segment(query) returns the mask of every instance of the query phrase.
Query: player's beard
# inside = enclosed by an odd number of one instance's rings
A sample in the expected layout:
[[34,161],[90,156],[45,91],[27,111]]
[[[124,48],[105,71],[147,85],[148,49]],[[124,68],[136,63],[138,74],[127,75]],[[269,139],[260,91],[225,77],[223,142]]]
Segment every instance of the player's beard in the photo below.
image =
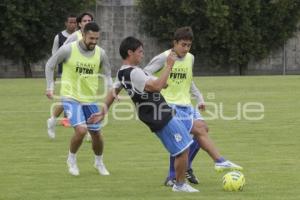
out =
[[94,43],[86,43],[84,40],[85,47],[86,45],[87,50],[91,51],[95,49],[96,44]]
[[91,43],[87,45],[87,49],[90,50],[94,50],[96,45],[97,44]]

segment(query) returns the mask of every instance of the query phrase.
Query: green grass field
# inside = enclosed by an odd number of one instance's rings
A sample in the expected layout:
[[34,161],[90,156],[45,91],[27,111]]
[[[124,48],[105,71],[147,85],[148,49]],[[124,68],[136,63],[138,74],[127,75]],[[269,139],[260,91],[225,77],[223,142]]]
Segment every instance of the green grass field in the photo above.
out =
[[[255,121],[247,120],[242,114],[239,120],[223,120],[221,116],[214,120],[207,120],[210,130],[210,134],[219,149],[225,157],[243,166],[247,184],[242,192],[223,192],[221,184],[221,179],[224,173],[218,173],[214,171],[212,161],[204,151],[200,151],[193,164],[194,170],[201,182],[196,188],[200,189],[200,193],[189,194],[175,193],[163,185],[168,167],[168,154],[155,136],[151,134],[147,127],[138,121],[123,121],[115,120],[110,117],[108,125],[104,127],[103,132],[105,139],[104,161],[112,175],[104,177],[99,175],[93,167],[93,155],[90,143],[84,142],[78,154],[78,163],[81,173],[79,177],[73,177],[67,173],[66,159],[70,137],[73,133],[72,129],[58,126],[55,140],[49,140],[46,131],[46,120],[49,116],[50,101],[44,96],[45,84],[44,79],[0,79],[0,117],[1,121],[0,132],[0,200],[51,200],[68,199],[72,200],[95,199],[111,200],[115,199],[142,200],[172,199],[239,200],[296,200],[300,199],[300,162],[299,158],[300,146],[300,127],[300,76],[254,76],[252,77],[201,77],[195,79],[197,85],[201,90],[209,104],[208,111],[213,112],[215,103],[218,110],[223,106],[222,115],[227,116],[236,116],[238,105],[244,105],[248,102],[258,102],[264,105],[264,119]],[[253,113],[248,116],[258,115]],[[208,112],[205,116],[209,117]]]

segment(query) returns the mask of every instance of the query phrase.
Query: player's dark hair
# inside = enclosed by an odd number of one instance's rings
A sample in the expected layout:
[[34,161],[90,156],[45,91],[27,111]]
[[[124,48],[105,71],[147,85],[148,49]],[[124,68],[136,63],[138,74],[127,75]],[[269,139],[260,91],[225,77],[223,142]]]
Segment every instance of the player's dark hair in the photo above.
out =
[[121,54],[122,59],[126,59],[129,55],[128,54],[128,50],[130,50],[134,52],[137,49],[142,46],[143,46],[143,43],[141,41],[134,37],[131,36],[124,38],[120,45],[119,50],[120,56]]
[[98,27],[97,23],[93,22],[91,22],[87,23],[84,27],[84,28],[83,32],[86,33],[89,31],[95,32],[99,32],[100,30],[99,25]]
[[191,27],[187,26],[179,28],[175,31],[173,39],[176,41],[183,40],[191,40],[192,42],[193,38],[193,32]]
[[65,19],[66,23],[67,22],[69,18],[76,18],[76,23],[77,21],[77,16],[73,14],[71,14],[67,15],[67,17]]
[[81,14],[80,14],[77,18],[76,20],[78,25],[80,22],[81,22],[83,17],[87,15],[90,16],[90,17],[93,22],[93,15],[91,13],[85,12]]

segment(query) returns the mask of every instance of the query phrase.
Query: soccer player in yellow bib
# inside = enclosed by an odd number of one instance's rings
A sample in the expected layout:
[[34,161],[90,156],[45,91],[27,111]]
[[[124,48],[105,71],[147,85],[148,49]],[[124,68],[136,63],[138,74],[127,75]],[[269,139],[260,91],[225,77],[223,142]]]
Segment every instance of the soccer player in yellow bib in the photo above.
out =
[[46,94],[48,98],[52,99],[55,96],[53,95],[54,87],[53,75],[55,66],[59,63],[63,63],[62,83],[60,93],[64,109],[75,132],[71,139],[67,164],[69,168],[69,173],[75,176],[79,175],[79,170],[77,166],[76,154],[82,143],[83,139],[87,132],[91,133],[92,141],[92,146],[95,156],[95,160],[94,167],[98,170],[101,175],[110,175],[103,162],[103,140],[100,131],[101,127],[100,123],[87,123],[87,119],[94,113],[99,111],[96,101],[98,100],[97,97],[98,85],[100,73],[100,69],[104,70],[108,87],[112,86],[111,69],[105,51],[96,44],[100,36],[98,24],[92,22],[85,25],[83,32],[83,37],[80,41],[76,41],[61,47],[47,62],[45,73],[46,73],[47,87]]
[[[83,12],[85,13],[80,14],[75,20],[79,28],[80,29],[76,31],[69,35],[60,45],[61,46],[68,44],[72,42],[81,40],[82,38],[82,33],[86,24],[92,21],[93,21],[93,15],[87,12]],[[56,138],[55,137],[55,133],[56,119],[63,111],[63,106],[59,105],[57,105],[54,110],[53,115],[47,121],[48,136],[52,139]],[[69,124],[69,120],[66,119],[68,118],[63,118],[62,123],[65,126],[70,126]],[[91,139],[89,134],[87,134],[87,140],[90,141]],[[52,54],[53,54],[60,48],[57,48],[54,53],[52,50]],[[62,65],[61,67],[61,72],[62,70]]]
[[79,29],[69,36],[65,42],[63,43],[66,44],[71,43],[71,42],[80,40],[82,39],[82,35],[84,28],[84,26],[88,23],[93,21],[93,15],[87,12],[84,12],[78,16],[76,20],[78,25]]
[[[92,14],[88,12],[84,12],[78,16],[76,20],[78,25],[79,29],[71,35],[70,36],[64,43],[64,45],[72,42],[77,41],[82,39],[82,34],[84,30],[85,25],[90,22],[92,22],[94,18]],[[89,134],[86,135],[86,140],[90,142],[91,140],[91,135]]]
[[[227,160],[223,157],[221,155],[208,135],[208,128],[203,118],[197,109],[194,108],[191,102],[191,93],[196,97],[198,109],[203,110],[205,109],[205,104],[202,96],[193,81],[193,72],[194,56],[189,52],[192,44],[193,34],[191,27],[181,27],[176,30],[174,34],[172,50],[177,54],[178,58],[175,63],[170,74],[167,82],[168,86],[164,89],[161,92],[168,104],[176,110],[182,111],[184,112],[193,119],[193,125],[189,128],[194,137],[194,142],[190,147],[188,169],[186,173],[186,177],[191,183],[198,184],[198,179],[194,174],[192,168],[192,162],[200,147],[206,151],[215,162],[215,168],[217,171],[230,170],[242,170],[242,167]],[[170,49],[154,57],[144,69],[147,72],[158,76],[165,67],[167,57],[171,50]],[[170,156],[170,167],[168,176],[165,182],[165,186],[172,186],[175,178],[174,161],[174,157]]]

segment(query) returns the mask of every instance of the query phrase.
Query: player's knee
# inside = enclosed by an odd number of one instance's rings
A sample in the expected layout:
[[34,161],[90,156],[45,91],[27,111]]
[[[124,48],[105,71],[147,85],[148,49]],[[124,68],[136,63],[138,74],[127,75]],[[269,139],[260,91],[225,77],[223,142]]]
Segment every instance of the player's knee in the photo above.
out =
[[207,134],[209,131],[209,129],[206,123],[204,123],[202,127],[205,131]]
[[209,129],[208,128],[207,124],[203,121],[198,120],[195,122],[194,123],[192,131],[196,132],[198,134],[203,135],[208,134]]
[[81,136],[85,136],[85,135],[87,132],[88,131],[86,126],[83,126],[80,125],[76,126],[75,130],[76,128],[76,133],[80,135]]

